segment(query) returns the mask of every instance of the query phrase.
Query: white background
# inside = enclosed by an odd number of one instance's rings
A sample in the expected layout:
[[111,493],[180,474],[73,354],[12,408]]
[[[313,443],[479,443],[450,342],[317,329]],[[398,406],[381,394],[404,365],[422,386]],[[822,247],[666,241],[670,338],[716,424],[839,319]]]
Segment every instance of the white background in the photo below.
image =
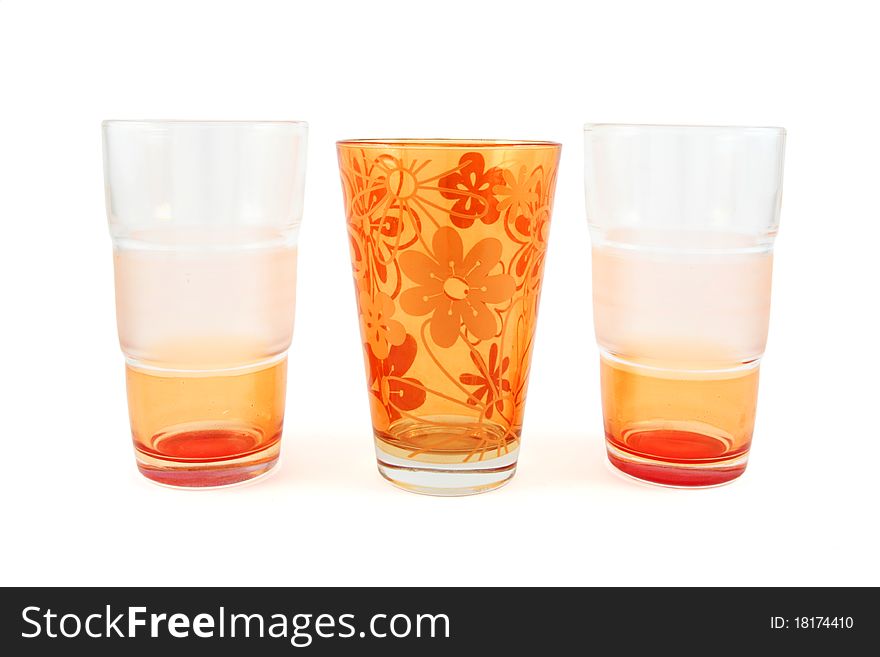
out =
[[[877,76],[880,48],[870,3],[690,2],[414,2],[31,1],[4,0],[0,2],[0,270],[2,284],[0,460],[0,583],[149,585],[523,584],[880,585],[878,522],[880,455],[880,325],[878,321],[880,142]],[[128,430],[122,357],[116,344],[111,251],[105,217],[99,123],[105,118],[306,119],[311,126],[305,217],[302,229],[297,323],[293,344],[282,464],[274,477],[257,485],[215,492],[180,492],[152,486],[136,472]],[[340,137],[550,138],[564,143],[519,470],[510,486],[479,497],[440,500],[401,492],[376,474],[334,144]],[[582,124],[587,121],[782,125],[789,135],[771,325],[751,464],[739,482],[715,490],[679,491],[638,485],[615,475],[605,461],[590,299],[589,251],[582,190]]]

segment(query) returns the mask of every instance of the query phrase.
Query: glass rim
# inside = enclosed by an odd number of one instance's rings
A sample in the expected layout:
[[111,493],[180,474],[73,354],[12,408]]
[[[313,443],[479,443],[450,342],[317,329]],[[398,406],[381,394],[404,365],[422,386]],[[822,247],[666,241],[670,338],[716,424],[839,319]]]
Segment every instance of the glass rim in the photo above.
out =
[[136,127],[160,129],[172,127],[218,127],[241,128],[276,128],[287,127],[308,128],[308,122],[301,120],[220,120],[176,119],[106,119],[101,122],[102,128],[117,127]]
[[718,125],[690,124],[661,124],[595,123],[585,123],[583,127],[584,132],[590,132],[600,130],[615,130],[639,132],[668,131],[673,131],[677,130],[690,132],[709,131],[721,131],[739,133],[754,132],[774,134],[782,136],[786,135],[786,129],[779,126]]
[[497,139],[424,138],[383,138],[361,139],[339,139],[335,145],[340,146],[376,148],[414,148],[429,149],[433,148],[486,149],[515,149],[538,148],[560,148],[562,143],[551,141],[533,140]]

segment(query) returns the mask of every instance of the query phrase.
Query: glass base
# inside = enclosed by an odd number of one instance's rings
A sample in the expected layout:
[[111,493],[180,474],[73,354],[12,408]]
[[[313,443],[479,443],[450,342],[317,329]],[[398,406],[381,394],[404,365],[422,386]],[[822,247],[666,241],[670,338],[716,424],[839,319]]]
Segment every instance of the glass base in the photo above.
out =
[[638,480],[669,487],[686,488],[705,488],[719,486],[730,482],[742,475],[746,468],[749,453],[743,453],[729,459],[695,463],[668,462],[638,456],[619,449],[610,443],[606,443],[607,452],[610,463],[621,472]]
[[382,449],[382,442],[377,440],[377,463],[380,474],[395,486],[411,492],[436,496],[462,496],[478,494],[497,489],[509,482],[515,473],[519,448],[513,449],[497,458],[484,458],[481,462],[431,463],[402,458]]
[[179,488],[216,488],[229,486],[249,481],[266,475],[277,465],[280,451],[280,441],[276,441],[260,450],[249,452],[239,457],[216,460],[201,459],[197,460],[174,460],[136,449],[136,458],[139,471],[148,479],[161,485]]

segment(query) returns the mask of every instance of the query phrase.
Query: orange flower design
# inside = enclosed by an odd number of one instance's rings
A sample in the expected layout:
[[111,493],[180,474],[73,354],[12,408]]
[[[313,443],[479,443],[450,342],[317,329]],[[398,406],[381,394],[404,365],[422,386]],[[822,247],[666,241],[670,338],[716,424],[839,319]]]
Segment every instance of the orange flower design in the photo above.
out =
[[411,209],[402,207],[398,202],[392,202],[383,206],[380,210],[365,218],[362,230],[372,243],[376,261],[384,265],[392,261],[398,250],[405,249],[417,241],[420,228],[419,216]]
[[498,202],[498,213],[508,213],[512,216],[526,215],[530,214],[530,205],[538,202],[538,194],[532,189],[533,175],[529,175],[526,167],[522,166],[519,171],[519,175],[515,178],[512,172],[506,169],[502,171],[503,184],[496,185],[493,189],[493,193],[504,198]]
[[485,401],[487,408],[485,414],[487,418],[491,418],[495,408],[501,413],[503,409],[503,401],[498,399],[502,393],[511,391],[511,384],[509,380],[503,377],[510,365],[510,357],[505,357],[498,363],[498,345],[494,343],[490,346],[488,366],[479,352],[471,351],[470,356],[478,370],[479,374],[465,373],[459,377],[460,382],[466,385],[477,386],[472,395],[466,402],[471,405],[476,405],[476,400]]
[[403,271],[417,285],[404,291],[400,297],[401,308],[407,313],[417,316],[432,314],[430,321],[430,333],[433,340],[439,347],[450,347],[457,341],[462,323],[477,339],[490,339],[498,332],[498,318],[489,305],[510,301],[515,289],[514,277],[507,273],[490,274],[498,266],[502,252],[502,246],[498,239],[486,238],[476,243],[468,253],[464,256],[462,241],[455,229],[448,227],[439,227],[432,239],[433,257],[411,249],[400,254],[400,264]]
[[354,278],[357,286],[359,317],[372,420],[378,453],[416,462],[435,463],[469,462],[514,453],[519,443],[559,151],[557,145],[532,143],[454,142],[427,140],[341,141],[338,150]]
[[391,422],[401,417],[400,411],[410,411],[419,407],[425,402],[426,394],[424,387],[420,381],[414,378],[404,376],[415,361],[417,350],[416,338],[407,334],[400,345],[390,347],[387,359],[376,358],[368,348],[367,353],[371,408],[374,422],[378,430],[387,429]]
[[443,197],[455,201],[449,213],[451,223],[461,228],[469,228],[478,218],[485,224],[492,224],[499,218],[498,201],[493,192],[494,187],[501,185],[504,179],[501,170],[496,167],[485,170],[485,162],[481,153],[469,152],[461,156],[458,169],[441,178],[439,182],[440,192]]
[[391,203],[380,212],[366,220],[367,224],[363,232],[370,247],[367,253],[369,260],[368,266],[375,274],[376,279],[382,283],[395,282],[395,295],[399,290],[400,283],[395,260],[397,252],[410,246],[418,239],[419,217],[410,209],[405,209],[396,203]]
[[514,224],[518,233],[522,234],[526,241],[515,259],[514,269],[517,276],[524,276],[531,265],[531,271],[527,272],[536,280],[540,282],[540,274],[544,261],[547,248],[547,242],[549,234],[549,212],[543,209],[538,211],[531,220],[523,216],[518,217]]
[[[395,288],[392,297],[399,291],[399,273],[395,260],[397,252],[415,243],[421,230],[420,220],[413,207],[414,198],[400,196],[401,190],[410,193],[419,183],[414,174],[399,161],[392,158],[382,158],[372,161],[362,153],[340,156],[342,181],[350,232],[352,236],[352,261],[355,274],[370,277],[382,284],[390,282]],[[412,163],[409,167],[414,168],[417,163]]]
[[388,356],[391,347],[402,344],[406,336],[403,324],[391,318],[395,311],[395,304],[391,297],[381,292],[376,292],[372,298],[367,289],[362,288],[358,294],[364,337],[372,352],[376,357],[382,359]]
[[383,201],[387,191],[384,178],[380,176],[375,176],[375,165],[371,163],[364,157],[350,156],[342,172],[343,193],[346,200],[346,208],[350,218],[357,218],[369,216]]

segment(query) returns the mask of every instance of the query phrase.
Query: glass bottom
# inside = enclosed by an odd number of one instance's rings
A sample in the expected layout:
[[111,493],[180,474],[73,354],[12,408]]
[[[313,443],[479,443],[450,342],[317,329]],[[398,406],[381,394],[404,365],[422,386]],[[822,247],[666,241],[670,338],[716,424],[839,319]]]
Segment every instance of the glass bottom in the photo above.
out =
[[[607,452],[610,463],[621,472],[640,481],[671,487],[688,488],[706,488],[726,484],[741,476],[746,468],[748,457],[747,451],[726,459],[689,463],[659,460],[631,453],[619,448],[610,442],[606,441]],[[689,442],[697,441],[697,435],[688,431],[688,435],[678,437]],[[705,436],[706,441],[715,440],[713,436]]]
[[139,470],[147,478],[159,484],[180,488],[215,488],[237,484],[265,475],[277,464],[280,451],[280,434],[267,440],[255,429],[242,426],[199,426],[197,422],[166,431],[152,441],[155,450],[146,450],[136,443],[136,457]]
[[382,476],[397,487],[415,493],[438,496],[466,496],[490,491],[505,485],[515,474],[519,448],[519,435],[510,436],[503,430],[488,423],[480,424],[444,417],[442,421],[428,421],[408,424],[404,427],[395,427],[395,436],[377,432],[375,436],[378,469]]
[[604,351],[601,357],[601,375],[604,427],[609,460],[621,472],[647,482],[676,487],[707,487],[726,483],[740,476],[745,470],[754,424],[759,372],[759,362],[735,363],[713,369],[694,369],[686,363],[675,362],[646,364],[628,360]]

